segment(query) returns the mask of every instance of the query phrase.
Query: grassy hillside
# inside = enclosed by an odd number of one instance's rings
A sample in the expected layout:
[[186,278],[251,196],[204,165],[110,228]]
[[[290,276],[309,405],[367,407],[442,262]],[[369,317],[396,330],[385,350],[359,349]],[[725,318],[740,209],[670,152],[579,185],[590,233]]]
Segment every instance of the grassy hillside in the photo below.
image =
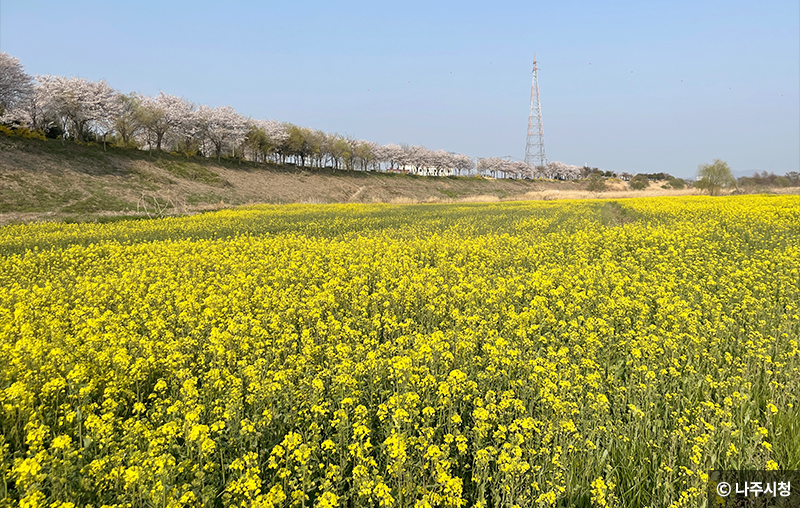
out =
[[[601,195],[585,190],[586,182],[525,181],[466,177],[419,177],[412,175],[339,171],[297,168],[293,165],[279,166],[156,153],[132,149],[110,148],[105,152],[101,146],[7,136],[0,132],[0,224],[41,220],[104,221],[122,218],[185,214],[251,203],[312,203],[381,202],[396,203],[575,198],[597,197]],[[609,189],[602,197],[620,197],[687,194],[696,192],[692,190],[677,191],[663,189],[656,184],[641,192],[631,191],[624,182],[609,182]]]
[[[291,165],[281,166],[183,156],[128,149],[110,148],[105,152],[101,146],[11,137],[0,134],[0,221],[31,220],[49,217],[83,219],[99,216],[190,213],[227,206],[254,203],[407,202],[442,201],[467,199],[492,200],[521,196],[527,192],[545,190],[548,184],[523,181],[470,178],[429,178],[410,175],[302,169]],[[561,187],[577,190],[581,188],[581,183],[565,183]]]

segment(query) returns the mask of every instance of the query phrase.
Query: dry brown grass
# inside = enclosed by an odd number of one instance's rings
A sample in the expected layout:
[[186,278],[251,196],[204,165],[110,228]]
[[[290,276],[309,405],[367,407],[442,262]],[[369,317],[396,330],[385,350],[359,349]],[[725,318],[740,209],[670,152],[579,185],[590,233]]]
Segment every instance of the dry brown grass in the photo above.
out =
[[523,194],[520,199],[543,200],[566,199],[618,199],[640,197],[675,196],[700,195],[700,191],[696,189],[665,189],[658,187],[652,186],[646,189],[640,190],[625,189],[619,190],[609,190],[601,192],[594,192],[583,190],[570,190],[550,189],[542,191],[534,191]]
[[496,202],[501,201],[499,197],[495,195],[488,195],[482,194],[480,195],[470,196],[459,199],[458,201],[463,202]]

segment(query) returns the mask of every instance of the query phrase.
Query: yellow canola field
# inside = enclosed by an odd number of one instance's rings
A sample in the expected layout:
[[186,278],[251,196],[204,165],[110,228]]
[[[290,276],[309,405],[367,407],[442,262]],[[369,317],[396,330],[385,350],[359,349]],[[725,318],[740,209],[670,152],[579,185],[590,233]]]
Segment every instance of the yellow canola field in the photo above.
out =
[[800,469],[800,196],[747,196],[447,205],[305,205],[253,207],[186,218],[94,224],[37,224],[0,227],[0,506],[478,507],[580,506],[693,507],[703,504],[710,469]]

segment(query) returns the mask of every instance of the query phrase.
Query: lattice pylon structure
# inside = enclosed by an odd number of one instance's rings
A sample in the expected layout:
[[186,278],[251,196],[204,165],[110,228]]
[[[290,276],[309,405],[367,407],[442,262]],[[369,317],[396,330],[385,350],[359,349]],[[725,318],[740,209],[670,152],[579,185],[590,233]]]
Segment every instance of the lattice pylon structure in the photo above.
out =
[[542,114],[539,93],[536,53],[534,51],[533,70],[531,93],[530,108],[525,157],[525,163],[533,168],[546,167],[547,163],[544,144]]

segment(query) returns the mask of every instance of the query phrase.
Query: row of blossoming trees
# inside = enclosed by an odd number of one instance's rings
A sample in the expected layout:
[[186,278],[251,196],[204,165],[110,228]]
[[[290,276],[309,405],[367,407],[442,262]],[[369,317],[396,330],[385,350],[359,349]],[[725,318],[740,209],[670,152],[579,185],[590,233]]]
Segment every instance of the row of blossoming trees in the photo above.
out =
[[215,107],[197,105],[183,98],[161,92],[155,96],[121,93],[103,81],[92,81],[82,78],[44,75],[32,77],[25,74],[18,60],[0,52],[0,123],[27,128],[78,141],[96,140],[121,146],[160,151],[164,150],[191,155],[197,153],[218,158],[233,157],[259,162],[292,163],[304,167],[354,170],[405,171],[425,175],[467,175],[476,170],[478,174],[496,177],[528,178],[535,177],[571,179],[581,177],[580,167],[554,162],[544,167],[532,168],[524,163],[495,158],[478,159],[477,165],[470,156],[417,146],[389,144],[382,145],[266,119],[258,120],[243,116],[229,106]]

